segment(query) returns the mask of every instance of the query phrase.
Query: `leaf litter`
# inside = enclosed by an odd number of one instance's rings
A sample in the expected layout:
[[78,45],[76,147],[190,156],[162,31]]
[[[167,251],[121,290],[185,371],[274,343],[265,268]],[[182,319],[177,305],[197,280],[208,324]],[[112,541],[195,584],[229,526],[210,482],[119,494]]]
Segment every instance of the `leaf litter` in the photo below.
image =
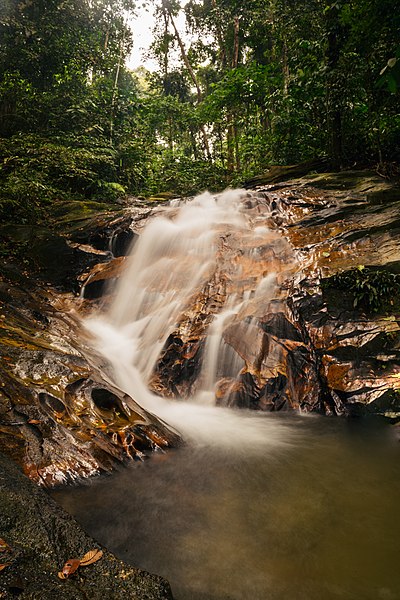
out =
[[78,570],[79,567],[84,567],[93,564],[102,558],[103,554],[102,550],[95,549],[87,552],[81,559],[73,558],[66,561],[62,569],[62,571],[58,572],[58,577],[64,580],[66,579]]
[[[10,560],[10,553],[11,555],[13,551],[12,549],[9,545],[4,539],[0,538],[0,553],[5,553],[6,556],[4,556],[5,560]],[[12,563],[12,559],[11,557],[11,562],[4,562],[0,563],[0,572],[2,571]]]

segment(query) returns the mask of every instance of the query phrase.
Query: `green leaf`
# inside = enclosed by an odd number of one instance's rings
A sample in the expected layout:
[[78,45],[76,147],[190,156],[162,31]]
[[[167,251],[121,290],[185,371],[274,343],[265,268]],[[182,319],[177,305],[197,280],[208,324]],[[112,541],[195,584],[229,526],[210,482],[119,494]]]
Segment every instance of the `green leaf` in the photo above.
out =
[[387,76],[387,80],[388,88],[391,93],[396,93],[397,89],[397,82],[395,78],[392,74],[388,74]]

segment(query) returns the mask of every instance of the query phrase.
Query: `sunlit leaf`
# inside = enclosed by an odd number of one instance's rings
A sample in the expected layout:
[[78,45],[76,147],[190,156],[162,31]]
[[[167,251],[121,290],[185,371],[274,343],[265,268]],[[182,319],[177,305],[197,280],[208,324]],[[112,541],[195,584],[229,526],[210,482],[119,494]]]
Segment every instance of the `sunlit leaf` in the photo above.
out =
[[67,575],[63,575],[65,574],[61,571],[59,573],[58,571],[58,576],[59,578],[64,580],[67,579]]
[[64,565],[62,571],[58,572],[58,577],[64,580],[77,571],[80,566],[87,566],[96,562],[102,558],[103,554],[102,550],[95,549],[86,553],[82,559],[68,559]]
[[86,553],[80,562],[82,567],[83,566],[87,566],[96,562],[101,559],[103,555],[102,551],[98,549],[94,549]]
[[0,539],[0,552],[3,552],[11,549],[7,542],[1,538]]

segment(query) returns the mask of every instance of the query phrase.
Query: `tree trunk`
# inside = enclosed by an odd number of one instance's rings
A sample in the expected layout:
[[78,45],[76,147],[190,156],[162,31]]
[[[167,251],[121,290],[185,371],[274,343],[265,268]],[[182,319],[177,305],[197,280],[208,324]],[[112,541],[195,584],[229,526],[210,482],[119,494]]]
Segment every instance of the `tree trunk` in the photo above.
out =
[[283,98],[287,98],[288,94],[289,81],[290,73],[289,71],[288,56],[287,42],[285,32],[283,35],[282,58],[283,83]]
[[234,117],[234,124],[233,129],[234,133],[235,151],[235,165],[238,173],[241,169],[241,163],[239,145],[239,133],[238,126],[236,122],[235,115]]
[[232,113],[228,112],[227,115],[227,169],[229,173],[233,173],[235,169],[235,154],[234,150],[235,146],[235,133]]
[[[180,48],[182,58],[185,65],[188,71],[190,77],[193,83],[196,88],[197,94],[197,102],[199,105],[202,100],[202,95],[200,85],[188,58],[184,45],[172,15],[171,10],[167,8],[168,15],[174,30],[177,41]],[[207,132],[204,126],[201,126],[200,129],[202,134],[205,152],[208,159],[211,160],[211,155]]]
[[[240,171],[240,157],[239,146],[238,129],[235,111],[234,111],[229,115],[230,121],[228,125],[228,138],[230,138],[228,142],[228,153],[230,146],[231,155],[228,161],[228,165],[230,164],[232,170]],[[240,26],[239,17],[235,15],[233,22],[233,49],[231,65],[233,69],[237,68],[239,59],[239,36]]]
[[182,40],[172,15],[171,10],[167,8],[168,15],[171,23],[173,27],[178,44],[180,48],[182,58],[194,85],[197,91],[198,101],[200,103],[202,99],[202,95],[199,83],[192,67],[189,60]]
[[226,51],[220,24],[221,23],[221,19],[218,7],[216,3],[216,0],[212,0],[212,5],[216,14],[217,18],[216,25],[216,30],[217,38],[219,46],[220,54],[220,65],[222,70],[226,67]]
[[109,140],[111,145],[113,144],[114,126],[114,116],[115,104],[117,96],[118,90],[118,84],[123,52],[123,37],[120,42],[119,50],[119,54],[115,77],[111,102],[110,115],[110,136]]
[[232,68],[236,68],[238,64],[239,54],[239,31],[240,27],[239,18],[240,17],[236,16],[234,18],[234,43],[232,61]]
[[337,4],[330,6],[327,12],[328,43],[326,56],[328,69],[327,82],[327,117],[329,136],[329,152],[334,170],[339,170],[343,165],[342,122],[342,92],[341,77],[338,70],[341,48],[343,44],[342,35],[342,27],[340,23]]

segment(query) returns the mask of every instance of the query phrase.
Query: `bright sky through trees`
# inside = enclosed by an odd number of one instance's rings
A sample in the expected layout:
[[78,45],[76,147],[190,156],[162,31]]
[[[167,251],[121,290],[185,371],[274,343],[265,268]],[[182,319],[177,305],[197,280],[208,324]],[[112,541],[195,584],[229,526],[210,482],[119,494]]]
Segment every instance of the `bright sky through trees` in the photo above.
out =
[[[137,7],[137,16],[128,20],[128,23],[133,33],[133,46],[132,51],[127,60],[127,67],[133,70],[143,65],[148,71],[156,71],[158,67],[157,61],[148,55],[150,46],[153,40],[153,30],[155,23],[155,18],[153,14],[154,7]],[[176,22],[181,34],[183,40],[186,40],[185,29],[185,18],[183,13],[176,17]]]
[[154,26],[154,18],[152,10],[140,7],[137,11],[137,17],[128,21],[133,34],[133,46],[132,51],[127,61],[127,67],[130,69],[134,69],[142,65],[146,67],[149,70],[154,71],[157,67],[156,61],[146,56],[152,41],[152,30]]

